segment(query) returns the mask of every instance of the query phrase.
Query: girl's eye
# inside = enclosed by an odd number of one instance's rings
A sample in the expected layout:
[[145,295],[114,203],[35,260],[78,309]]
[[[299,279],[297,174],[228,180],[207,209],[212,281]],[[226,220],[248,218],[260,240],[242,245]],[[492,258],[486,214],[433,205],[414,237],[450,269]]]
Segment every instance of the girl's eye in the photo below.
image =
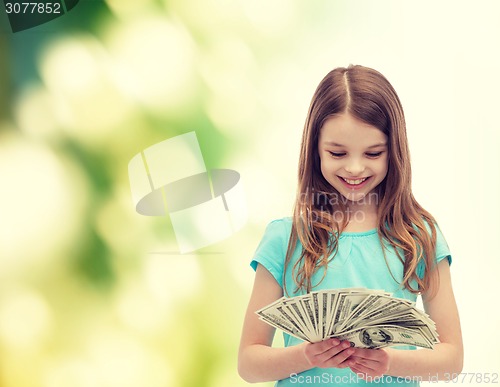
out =
[[334,157],[342,157],[346,155],[346,153],[344,152],[333,152],[329,151],[330,154]]
[[379,152],[372,152],[366,153],[366,156],[372,158],[376,158],[380,156],[383,152],[381,151]]

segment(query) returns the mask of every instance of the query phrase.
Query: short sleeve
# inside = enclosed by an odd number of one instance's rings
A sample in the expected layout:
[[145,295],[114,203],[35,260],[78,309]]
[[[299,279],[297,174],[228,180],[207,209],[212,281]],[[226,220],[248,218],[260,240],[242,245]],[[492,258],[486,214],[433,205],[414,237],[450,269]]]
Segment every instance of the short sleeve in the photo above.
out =
[[267,269],[276,280],[279,285],[283,288],[283,272],[289,237],[291,228],[289,223],[284,219],[279,219],[269,223],[259,244],[250,265],[256,271],[258,264],[260,264]]
[[452,259],[451,253],[447,243],[439,227],[439,226],[436,225],[436,263],[438,263],[445,258],[447,258],[450,265],[451,265]]
[[[435,261],[436,265],[444,259],[446,258],[451,266],[452,258],[451,253],[445,238],[437,224],[435,224],[436,234],[436,242]],[[420,261],[417,268],[417,275],[421,278],[423,277],[425,268],[425,261]],[[427,229],[430,230],[427,224],[426,225]]]

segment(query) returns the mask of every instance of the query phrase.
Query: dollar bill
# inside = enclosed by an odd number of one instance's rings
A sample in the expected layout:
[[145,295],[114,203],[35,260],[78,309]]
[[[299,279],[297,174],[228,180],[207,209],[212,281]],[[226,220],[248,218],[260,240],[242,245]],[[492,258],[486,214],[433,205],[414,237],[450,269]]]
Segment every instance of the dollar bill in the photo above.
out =
[[342,340],[346,340],[350,342],[352,347],[367,348],[372,349],[385,347],[393,345],[412,345],[432,349],[434,345],[419,330],[411,329],[398,326],[388,325],[380,325],[376,326],[373,326],[358,328],[352,331],[332,336]]
[[256,312],[261,320],[286,333],[305,341],[316,342],[332,337],[349,340],[353,346],[365,348],[377,348],[393,345],[412,345],[431,349],[439,341],[435,323],[427,314],[417,308],[413,302],[403,299],[393,297],[385,291],[360,288],[346,288],[342,289],[321,290],[295,297],[283,297],[260,309]]

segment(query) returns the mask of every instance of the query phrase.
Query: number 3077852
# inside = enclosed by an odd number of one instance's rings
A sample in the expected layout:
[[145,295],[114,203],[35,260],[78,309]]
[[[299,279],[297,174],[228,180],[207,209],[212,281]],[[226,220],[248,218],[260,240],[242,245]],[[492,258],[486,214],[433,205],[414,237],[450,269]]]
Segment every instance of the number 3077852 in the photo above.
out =
[[53,14],[61,14],[61,3],[47,3],[25,2],[22,3],[5,3],[6,13],[9,14],[13,13],[16,14]]
[[444,373],[445,379],[445,383],[456,383],[460,384],[469,383],[477,385],[485,383],[486,384],[492,383],[497,385],[499,382],[499,374],[495,373],[483,372],[485,373],[477,372],[463,372],[459,374],[455,373],[451,374],[451,373]]

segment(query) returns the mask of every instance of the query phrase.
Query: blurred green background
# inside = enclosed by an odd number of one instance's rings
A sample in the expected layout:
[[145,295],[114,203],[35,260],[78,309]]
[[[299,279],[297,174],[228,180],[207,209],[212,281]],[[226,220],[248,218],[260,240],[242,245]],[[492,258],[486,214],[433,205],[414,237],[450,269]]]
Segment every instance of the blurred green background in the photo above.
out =
[[[420,201],[437,217],[454,253],[455,281],[468,352],[465,372],[498,372],[500,342],[487,333],[500,323],[499,312],[493,311],[478,334],[474,314],[491,304],[495,279],[486,278],[500,269],[493,241],[498,231],[499,202],[489,200],[499,181],[483,185],[483,179],[499,175],[492,167],[498,164],[498,121],[494,115],[500,61],[493,47],[499,41],[498,6],[494,1],[464,2],[355,1],[245,0],[82,0],[67,16],[13,35],[3,12],[0,18],[0,387],[85,387],[246,386],[236,373],[236,357],[241,326],[253,279],[248,263],[268,221],[290,214],[294,197],[297,160],[301,131],[310,99],[318,82],[333,67],[357,63],[373,67],[385,74],[397,89],[406,109],[414,172],[414,189]],[[208,168],[230,168],[241,173],[250,216],[247,226],[229,239],[191,254],[179,255],[169,218],[140,216],[133,208],[127,172],[128,161],[138,152],[166,138],[195,130]],[[480,303],[470,291],[470,272],[487,287]],[[493,270],[486,274],[469,262],[470,257],[478,257]],[[477,238],[472,245],[464,221],[476,224]],[[463,179],[475,172],[480,183],[462,188]],[[477,356],[485,339],[492,345],[486,357]]]

